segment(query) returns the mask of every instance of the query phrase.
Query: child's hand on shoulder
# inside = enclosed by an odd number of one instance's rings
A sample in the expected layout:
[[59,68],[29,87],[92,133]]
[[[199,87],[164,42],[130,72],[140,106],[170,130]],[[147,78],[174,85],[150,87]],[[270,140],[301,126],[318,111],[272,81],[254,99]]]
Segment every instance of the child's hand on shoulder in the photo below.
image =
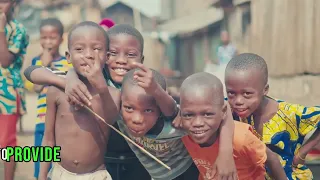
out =
[[6,14],[5,13],[0,11],[0,30],[4,30],[6,26],[7,22]]
[[131,65],[133,69],[134,68],[139,68],[140,70],[134,72],[134,78],[138,83],[139,86],[145,89],[146,92],[151,95],[156,92],[157,89],[160,88],[158,84],[155,80],[153,76],[153,74],[152,70],[146,67],[143,64],[135,62]]
[[95,51],[94,60],[91,60],[84,57],[82,59],[87,63],[87,67],[85,70],[85,75],[88,80],[92,86],[99,90],[101,88],[107,86],[106,83],[104,76],[103,76],[101,64],[101,59],[98,51]]

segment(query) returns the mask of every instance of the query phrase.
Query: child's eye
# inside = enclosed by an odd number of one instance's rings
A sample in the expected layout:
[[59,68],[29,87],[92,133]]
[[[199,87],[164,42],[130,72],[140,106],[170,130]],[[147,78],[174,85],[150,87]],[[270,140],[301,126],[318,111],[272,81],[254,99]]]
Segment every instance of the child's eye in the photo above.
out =
[[250,92],[245,92],[244,95],[244,97],[249,97],[253,94]]
[[78,47],[74,49],[77,51],[81,51],[83,49],[79,47]]
[[132,111],[133,109],[133,108],[128,106],[124,106],[124,109],[127,111]]
[[132,53],[130,53],[129,52],[128,57],[136,57],[136,55]]
[[205,113],[204,116],[207,117],[211,117],[215,114],[211,113]]
[[229,92],[231,91],[227,92],[227,96],[234,96],[236,94],[233,92]]
[[154,111],[150,109],[146,109],[145,111],[146,113],[150,113]]
[[116,56],[116,52],[112,51],[111,50],[110,55],[115,56]]
[[188,118],[192,117],[192,114],[183,114],[182,117],[184,118]]
[[94,50],[99,50],[99,51],[103,48],[94,48]]

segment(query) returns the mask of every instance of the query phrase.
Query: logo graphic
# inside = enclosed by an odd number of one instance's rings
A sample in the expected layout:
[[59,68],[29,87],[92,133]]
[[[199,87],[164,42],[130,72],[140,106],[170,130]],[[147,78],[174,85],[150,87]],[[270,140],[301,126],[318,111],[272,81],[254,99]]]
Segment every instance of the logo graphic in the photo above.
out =
[[38,162],[36,161],[45,162],[60,162],[60,153],[61,147],[58,146],[54,147],[49,147],[45,146],[37,147],[32,146],[32,147],[27,146],[23,147],[18,146],[14,147],[9,146],[5,148],[1,148],[1,145],[0,148],[0,156],[2,160],[8,162],[12,160],[16,162],[31,162],[29,161]]

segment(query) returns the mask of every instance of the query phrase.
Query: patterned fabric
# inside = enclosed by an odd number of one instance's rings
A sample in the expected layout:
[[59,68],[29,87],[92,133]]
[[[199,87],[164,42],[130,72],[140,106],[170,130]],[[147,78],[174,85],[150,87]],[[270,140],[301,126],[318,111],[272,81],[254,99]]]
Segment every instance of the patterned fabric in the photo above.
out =
[[[46,100],[48,88],[48,86],[45,86],[39,94],[38,96],[37,109],[37,113],[36,124],[43,123],[45,122],[45,116],[47,107],[46,106]],[[55,60],[53,60],[51,64],[48,68],[52,68],[52,69],[64,72],[67,72],[72,66],[72,65],[68,63],[65,57],[60,57]],[[36,57],[32,60],[32,65],[37,65],[42,66],[42,62],[40,58],[40,56]]]
[[218,47],[217,54],[220,65],[227,64],[236,54],[236,49],[233,45],[229,43],[228,45],[224,46],[223,45]]
[[[296,168],[292,167],[293,158],[300,148],[304,140],[304,137],[310,132],[316,128],[320,126],[319,120],[320,120],[320,107],[306,107],[296,104],[292,104],[282,101],[278,100],[279,105],[277,114],[273,117],[267,122],[263,126],[263,132],[262,139],[265,144],[267,144],[270,149],[279,155],[279,158],[282,165],[283,166],[289,180],[309,180],[313,179],[312,172],[304,165],[300,165]],[[254,125],[253,117],[251,116],[245,119],[240,119],[237,115],[233,118],[249,124]]]
[[171,180],[179,176],[185,172],[189,168],[193,162],[188,152],[183,143],[181,138],[187,134],[180,130],[173,128],[170,120],[164,120],[165,122],[162,132],[158,136],[154,136],[146,135],[147,136],[137,138],[130,135],[122,119],[118,123],[120,129],[124,134],[128,136],[138,144],[167,165],[172,169],[170,171],[148,156],[135,146],[129,142],[128,143],[131,148],[136,155],[139,160],[149,173],[153,180]]
[[[8,46],[8,50],[16,56],[13,62],[8,68],[4,68],[0,66],[0,114],[18,114],[22,115],[26,113],[24,86],[21,75],[20,71],[22,67],[24,56],[26,53],[26,49],[29,44],[29,39],[26,30],[22,24],[15,20],[13,20],[9,23],[8,23],[5,29],[5,33],[7,40]],[[20,98],[20,101],[17,99]],[[20,103],[18,106],[18,102]]]

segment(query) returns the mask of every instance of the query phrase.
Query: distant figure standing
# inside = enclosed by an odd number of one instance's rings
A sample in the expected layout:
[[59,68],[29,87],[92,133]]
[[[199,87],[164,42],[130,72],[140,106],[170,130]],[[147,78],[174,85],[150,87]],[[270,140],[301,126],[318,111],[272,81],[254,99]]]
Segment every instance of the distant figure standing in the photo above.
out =
[[[229,33],[226,31],[222,31],[220,35],[221,41],[221,45],[218,47],[217,51],[218,65],[215,69],[217,69],[213,72],[208,72],[213,74],[220,79],[224,86],[225,83],[224,78],[224,76],[226,67],[229,61],[237,54],[237,50],[236,48],[230,41]],[[224,93],[226,96],[225,90]],[[224,87],[225,89],[225,86]]]
[[102,28],[103,27],[104,30],[106,31],[115,25],[115,23],[112,19],[106,18],[102,20],[101,21],[99,24]]
[[218,48],[217,54],[218,58],[219,65],[226,65],[237,53],[236,47],[230,42],[230,40],[229,33],[226,31],[222,31],[220,36],[221,40],[221,44],[222,43]]

